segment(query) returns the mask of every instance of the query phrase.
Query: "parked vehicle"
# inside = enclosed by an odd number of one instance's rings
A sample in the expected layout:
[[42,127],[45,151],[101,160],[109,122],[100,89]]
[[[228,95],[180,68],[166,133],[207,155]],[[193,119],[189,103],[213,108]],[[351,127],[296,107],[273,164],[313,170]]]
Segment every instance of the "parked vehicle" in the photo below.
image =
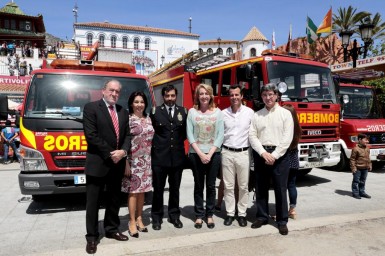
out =
[[[127,102],[130,95],[133,91],[143,91],[148,98],[149,105],[146,111],[149,112],[154,103],[153,93],[146,77],[141,75],[137,75],[133,66],[127,64],[107,62],[100,62],[89,60],[73,60],[55,59],[50,66],[43,65],[42,69],[33,71],[33,77],[27,87],[21,112],[19,117],[20,135],[21,144],[20,149],[21,158],[19,180],[20,189],[22,194],[31,195],[35,198],[39,195],[50,194],[72,193],[85,191],[85,177],[84,173],[87,145],[83,131],[83,108],[86,103],[103,98],[101,90],[106,82],[113,79],[117,80],[123,85],[118,103],[127,108]],[[4,113],[9,108],[3,98],[1,105],[0,113]]]
[[244,91],[244,103],[256,110],[264,106],[260,96],[260,86],[269,83],[276,83],[281,93],[280,104],[290,104],[295,107],[303,132],[302,137],[298,146],[301,172],[306,174],[314,167],[334,166],[339,163],[341,153],[339,140],[340,136],[340,106],[337,99],[336,89],[332,78],[330,69],[327,65],[299,56],[286,54],[282,52],[268,50],[258,57],[238,61],[230,60],[228,56],[215,54],[207,56],[199,56],[199,52],[192,52],[172,63],[155,72],[149,76],[151,84],[154,89],[155,99],[161,98],[161,88],[168,84],[173,84],[178,90],[178,103],[190,109],[193,105],[193,92],[198,84],[203,83],[212,85],[217,106],[222,109],[230,105],[228,90],[231,84],[240,84]]

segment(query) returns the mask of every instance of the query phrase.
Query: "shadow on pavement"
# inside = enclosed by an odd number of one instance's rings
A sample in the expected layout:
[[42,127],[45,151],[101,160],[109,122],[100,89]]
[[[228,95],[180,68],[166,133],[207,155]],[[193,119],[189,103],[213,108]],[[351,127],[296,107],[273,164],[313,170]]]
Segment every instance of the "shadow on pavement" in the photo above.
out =
[[347,196],[351,197],[352,196],[352,192],[350,191],[336,189],[335,192],[335,193],[343,196]]
[[297,187],[309,187],[324,183],[331,182],[331,180],[317,176],[311,175],[312,174],[308,174],[306,175],[297,177],[296,184]]

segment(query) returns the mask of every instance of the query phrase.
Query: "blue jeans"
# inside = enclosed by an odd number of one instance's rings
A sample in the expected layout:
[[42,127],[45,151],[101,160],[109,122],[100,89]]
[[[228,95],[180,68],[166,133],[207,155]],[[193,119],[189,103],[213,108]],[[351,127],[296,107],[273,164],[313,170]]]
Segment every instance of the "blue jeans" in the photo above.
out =
[[297,194],[296,183],[297,169],[293,169],[291,168],[289,172],[287,188],[288,188],[289,201],[290,207],[291,207],[295,208],[297,203]]
[[[198,154],[194,153],[189,153],[189,158],[191,162],[192,170],[194,178],[194,207],[196,218],[212,217],[214,213],[215,202],[216,192],[215,184],[217,175],[219,171],[221,164],[221,153],[217,152],[213,154],[210,162],[207,164],[202,163]],[[204,211],[204,205],[203,193],[205,186],[206,182],[206,208]]]
[[17,150],[16,145],[14,141],[10,142],[7,142],[9,143],[4,142],[4,154],[3,159],[5,163],[8,159],[8,157],[9,147],[11,147],[13,149],[14,153],[16,156],[18,160],[19,161],[20,161],[20,157]]
[[361,195],[365,194],[365,184],[368,173],[368,169],[364,169],[360,170],[356,169],[358,170],[354,173],[353,172],[352,190],[353,195]]

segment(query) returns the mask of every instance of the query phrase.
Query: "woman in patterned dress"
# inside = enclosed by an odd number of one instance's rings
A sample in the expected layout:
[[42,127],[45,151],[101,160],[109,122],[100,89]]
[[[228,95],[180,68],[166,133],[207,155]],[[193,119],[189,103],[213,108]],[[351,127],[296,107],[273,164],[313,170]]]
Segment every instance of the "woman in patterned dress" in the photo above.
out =
[[[194,227],[198,229],[202,227],[203,219],[206,217],[207,227],[211,229],[215,227],[213,218],[215,203],[215,184],[217,175],[221,165],[221,157],[220,152],[224,136],[224,124],[222,111],[215,107],[214,100],[213,90],[211,86],[204,84],[199,84],[195,90],[194,103],[194,107],[189,110],[187,121],[187,137],[190,145],[189,152],[189,158],[191,162],[194,179],[194,207],[196,218]],[[203,195],[205,185],[206,183],[206,207],[203,206],[204,202]]]
[[139,237],[138,230],[142,232],[148,232],[142,221],[142,214],[144,202],[144,193],[152,190],[151,150],[154,131],[150,117],[145,112],[148,105],[146,97],[143,92],[138,91],[131,94],[128,101],[130,132],[132,136],[131,145],[131,151],[126,162],[125,177],[122,184],[122,191],[128,193],[128,207],[130,216],[130,220],[128,228],[129,235],[133,237]]

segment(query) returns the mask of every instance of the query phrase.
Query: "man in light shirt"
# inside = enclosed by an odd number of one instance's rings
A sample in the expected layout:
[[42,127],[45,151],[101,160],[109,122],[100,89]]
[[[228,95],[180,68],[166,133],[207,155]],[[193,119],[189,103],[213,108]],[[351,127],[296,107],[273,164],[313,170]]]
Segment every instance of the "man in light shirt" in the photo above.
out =
[[277,104],[278,94],[278,90],[275,84],[271,83],[265,85],[261,89],[261,94],[265,107],[255,113],[249,132],[249,138],[250,144],[254,151],[254,160],[256,184],[256,194],[257,220],[252,224],[251,228],[258,228],[268,223],[269,215],[268,197],[269,191],[270,179],[272,179],[274,188],[276,209],[276,220],[280,234],[287,235],[288,231],[287,225],[288,217],[287,186],[287,182],[289,171],[289,163],[286,152],[292,141],[294,129],[293,119],[290,112]]
[[[254,112],[251,108],[242,105],[243,94],[240,85],[234,85],[229,88],[229,93],[231,106],[223,110],[222,111],[224,118],[224,139],[222,147],[222,169],[224,185],[224,199],[226,207],[227,216],[223,224],[227,226],[231,225],[235,218],[236,204],[236,197],[235,193],[238,193],[238,197],[239,199],[237,204],[238,212],[238,222],[241,227],[247,226],[246,216],[246,212],[248,204],[248,186],[250,162],[249,147],[250,146],[248,137],[249,129]],[[238,185],[238,191],[234,191],[236,181]]]

